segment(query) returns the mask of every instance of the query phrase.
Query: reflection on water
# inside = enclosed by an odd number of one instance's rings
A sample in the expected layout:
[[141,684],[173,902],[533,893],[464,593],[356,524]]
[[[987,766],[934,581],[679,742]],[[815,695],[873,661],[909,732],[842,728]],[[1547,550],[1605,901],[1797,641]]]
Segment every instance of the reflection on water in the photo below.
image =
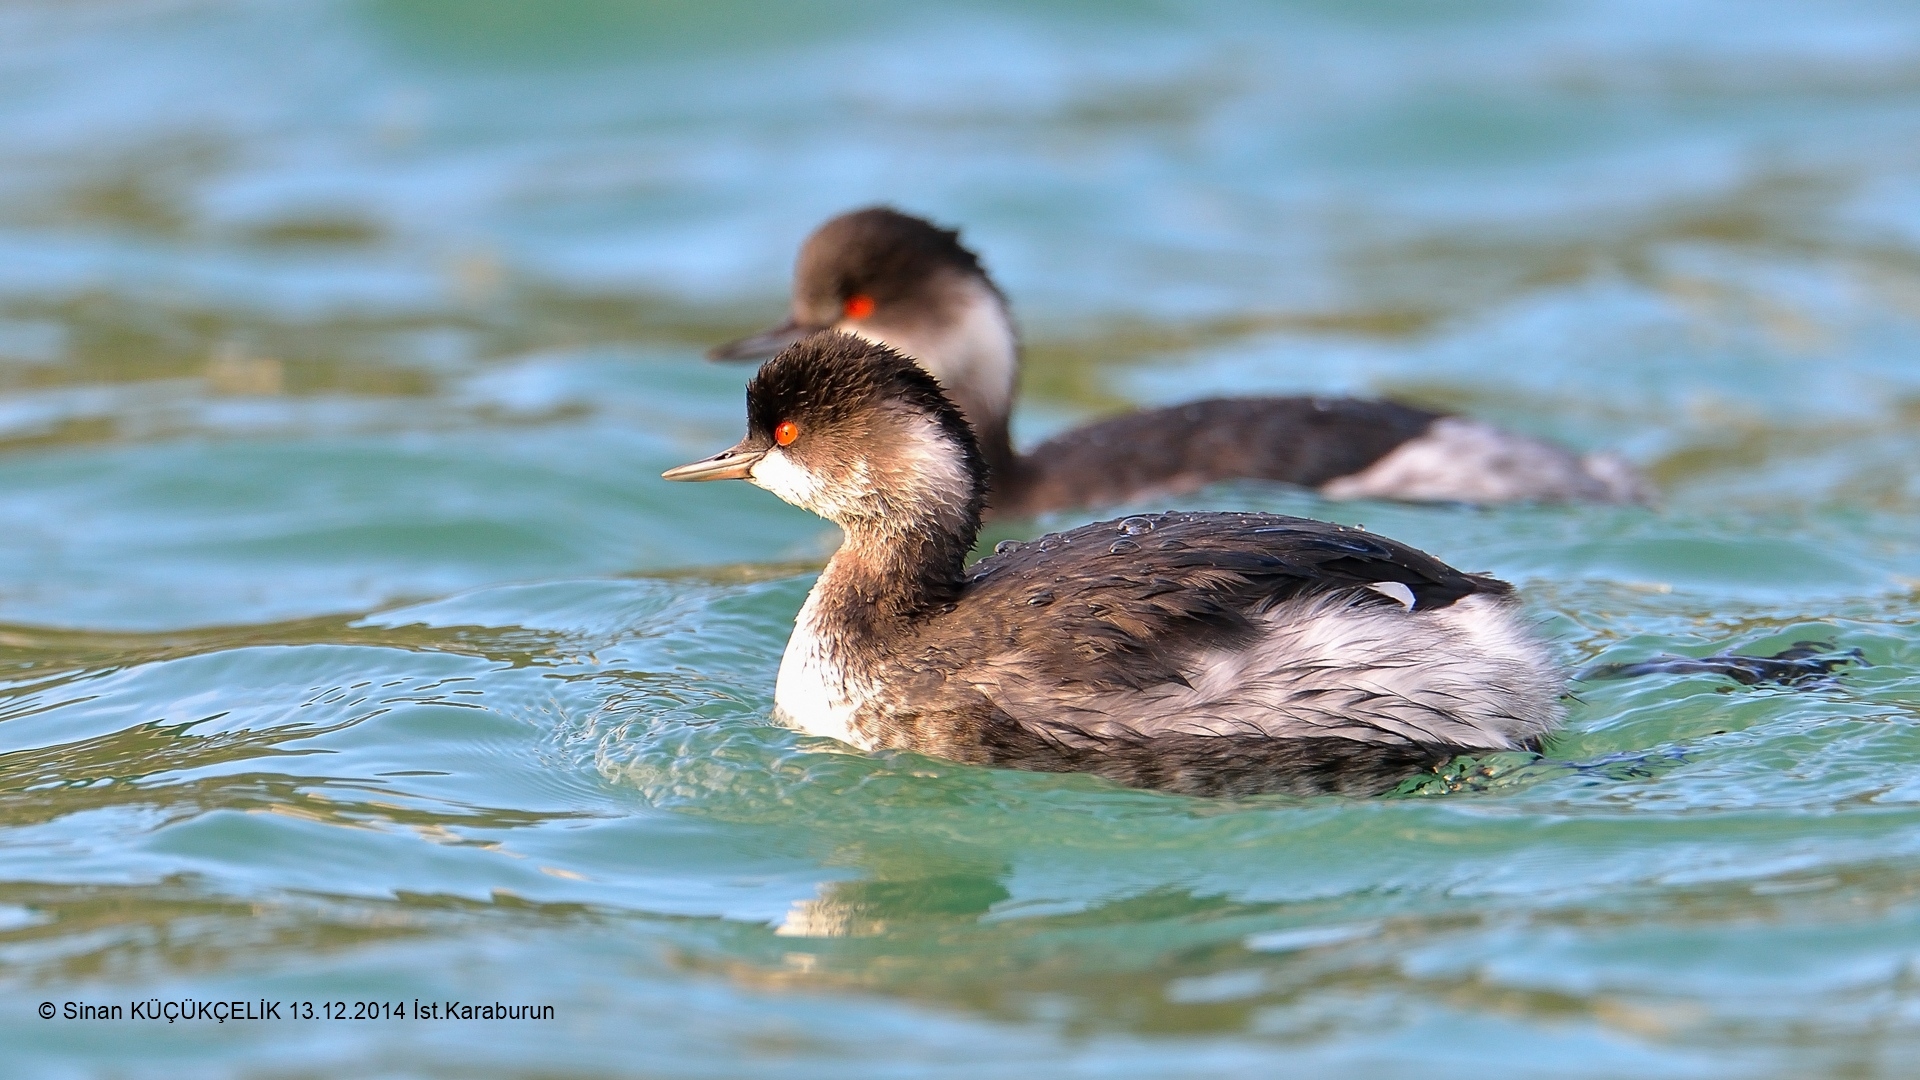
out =
[[[972,1075],[1898,1076],[1920,1045],[1920,633],[1920,19],[1871,1],[1095,4],[330,0],[307,4],[99,2],[0,6],[0,920],[0,1039],[28,1075]],[[1099,412],[1220,392],[1386,392],[1634,458],[1664,489],[1659,510],[1331,506],[1257,485],[1214,488],[1200,502],[1340,518],[1516,580],[1573,666],[1780,649],[1814,639],[1867,660],[1829,684],[1750,687],[1698,672],[1581,683],[1549,753],[1460,760],[1379,800],[1199,800],[848,748],[768,726],[772,678],[792,615],[834,534],[753,489],[669,490],[657,472],[738,434],[742,374],[698,353],[778,314],[794,245],[825,215],[876,200],[963,225],[1011,296],[1028,345],[1017,434],[1027,441]],[[37,1002],[165,997],[551,1002],[559,1022],[515,1027],[71,1025],[34,1018]],[[997,524],[986,543],[1076,521]]]

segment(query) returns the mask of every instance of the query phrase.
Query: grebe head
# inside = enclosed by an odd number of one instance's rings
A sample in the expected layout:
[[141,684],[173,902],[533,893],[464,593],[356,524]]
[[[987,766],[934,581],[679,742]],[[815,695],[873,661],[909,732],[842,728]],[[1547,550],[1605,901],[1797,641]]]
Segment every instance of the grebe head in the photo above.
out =
[[897,533],[934,528],[972,541],[984,502],[985,469],[972,430],[935,380],[912,361],[887,345],[831,330],[811,335],[788,347],[762,366],[747,387],[747,434],[738,444],[712,457],[666,471],[668,480],[746,479],[789,502],[839,523],[851,533]]
[[887,345],[919,362],[940,381],[973,424],[984,429],[1003,424],[1011,409],[1019,348],[1003,298],[974,253],[961,244],[957,232],[883,206],[849,212],[825,222],[805,242],[796,261],[789,320],[776,328],[714,348],[708,356],[717,360],[751,360],[766,357],[809,333],[832,328]]

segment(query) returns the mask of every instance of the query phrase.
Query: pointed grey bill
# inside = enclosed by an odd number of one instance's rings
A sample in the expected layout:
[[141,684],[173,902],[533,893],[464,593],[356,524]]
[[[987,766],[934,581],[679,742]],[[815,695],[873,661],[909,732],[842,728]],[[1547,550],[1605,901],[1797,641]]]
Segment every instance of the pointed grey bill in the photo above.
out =
[[670,469],[661,474],[665,480],[690,482],[749,478],[753,467],[767,452],[765,447],[749,447],[743,442],[709,458],[693,462]]
[[813,332],[815,328],[805,326],[790,317],[786,322],[763,332],[713,347],[707,353],[707,359],[714,361],[753,361],[767,359]]

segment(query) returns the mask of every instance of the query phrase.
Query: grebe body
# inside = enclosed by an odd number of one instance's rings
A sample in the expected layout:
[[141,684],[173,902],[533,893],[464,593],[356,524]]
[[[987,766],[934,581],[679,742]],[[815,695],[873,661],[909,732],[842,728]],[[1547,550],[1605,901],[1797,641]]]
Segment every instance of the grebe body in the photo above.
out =
[[1562,674],[1504,581],[1456,570],[1415,549],[1355,528],[1274,514],[1158,513],[1093,524],[1001,548],[968,567],[985,497],[986,464],[961,413],[930,376],[892,348],[848,335],[823,332],[789,347],[764,366],[748,387],[748,434],[735,448],[664,474],[672,480],[746,479],[841,525],[846,538],[810,591],[784,655],[775,691],[778,720],[865,749],[906,749],[981,765],[1096,773],[1126,784],[1192,794],[1375,792],[1459,753],[1533,748],[1559,723]]

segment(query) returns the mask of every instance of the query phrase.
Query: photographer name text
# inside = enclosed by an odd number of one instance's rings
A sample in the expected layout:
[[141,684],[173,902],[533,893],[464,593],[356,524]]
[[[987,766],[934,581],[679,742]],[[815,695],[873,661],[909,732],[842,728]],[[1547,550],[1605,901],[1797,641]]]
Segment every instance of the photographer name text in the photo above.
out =
[[164,999],[155,997],[121,1004],[80,1001],[41,1002],[36,1012],[43,1020],[204,1022],[295,1021],[327,1020],[332,1021],[506,1021],[555,1019],[555,1007],[550,1004],[508,1004],[500,1002],[472,1002],[450,999],[426,1000],[288,1000],[266,999],[236,1000]]

